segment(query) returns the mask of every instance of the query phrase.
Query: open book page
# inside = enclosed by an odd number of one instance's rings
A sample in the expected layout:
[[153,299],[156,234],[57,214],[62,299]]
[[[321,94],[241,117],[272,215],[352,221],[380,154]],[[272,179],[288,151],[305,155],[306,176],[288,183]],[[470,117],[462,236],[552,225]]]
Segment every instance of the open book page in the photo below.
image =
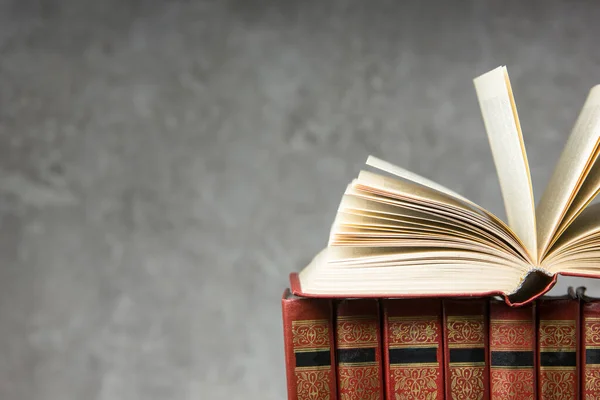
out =
[[381,202],[398,205],[402,208],[418,209],[448,217],[456,221],[461,221],[468,225],[476,227],[505,242],[524,260],[532,262],[522,244],[510,229],[483,211],[467,203],[431,188],[414,182],[401,180],[379,175],[365,171],[361,171],[358,178],[352,183],[352,188],[361,193],[376,195]]
[[[334,225],[345,222],[343,215],[350,213],[359,216],[374,216],[378,218],[393,221],[397,229],[401,227],[408,229],[427,231],[434,229],[439,232],[445,232],[470,238],[474,241],[486,244],[507,253],[518,257],[523,255],[510,246],[510,238],[506,239],[501,233],[497,234],[485,228],[480,227],[478,223],[473,223],[471,218],[458,216],[452,212],[440,210],[422,205],[410,203],[373,194],[355,189],[350,186],[346,191],[342,199]],[[336,233],[336,229],[332,229],[332,233]]]
[[529,168],[519,121],[507,72],[505,67],[500,67],[475,79],[474,82],[482,114],[499,180],[508,220],[508,224],[524,244],[534,264],[537,264],[537,244],[535,206]]
[[546,269],[553,273],[560,272],[596,273],[600,276],[600,240],[600,204],[596,204],[585,209],[581,214],[565,231],[554,244],[543,261],[542,266]]
[[[551,242],[550,247],[555,242],[570,225],[593,200],[600,191],[600,162],[594,162],[588,172],[584,173],[585,177],[583,183],[577,192],[573,200],[563,218]],[[600,147],[597,147],[595,155],[591,158],[597,161]]]
[[[600,135],[600,84],[591,90],[578,119],[569,138],[547,187],[537,208],[538,232],[538,255],[542,258],[556,239],[556,234],[578,191],[582,186],[598,155],[598,147]],[[585,193],[582,193],[583,200],[576,203],[587,203],[587,198],[592,196],[597,190],[597,185],[590,184]],[[594,176],[590,176],[592,181],[598,178]]]
[[496,223],[509,230],[511,229],[500,219],[482,207],[448,188],[433,181],[395,165],[377,158],[373,156],[369,156],[366,163],[368,165],[399,177],[427,187],[449,196],[454,199],[459,200],[463,203],[475,209],[484,214],[488,218],[492,219]]
[[364,211],[353,209],[345,209],[337,214],[335,232],[330,245],[331,250],[348,247],[367,248],[375,254],[384,256],[391,248],[395,252],[394,257],[410,252],[414,248],[428,249],[439,248],[449,250],[461,249],[470,251],[474,254],[467,253],[470,259],[479,259],[486,256],[492,256],[494,260],[504,266],[515,265],[522,271],[528,270],[529,266],[524,260],[516,255],[501,248],[494,242],[463,229],[449,225],[443,226],[432,224],[422,225],[417,219],[409,225],[398,224],[399,221],[372,213],[365,215]]
[[459,194],[437,183],[405,169],[370,155],[367,160],[366,164],[373,167],[397,176],[432,188],[438,191],[461,200],[467,203],[473,204],[472,202]]

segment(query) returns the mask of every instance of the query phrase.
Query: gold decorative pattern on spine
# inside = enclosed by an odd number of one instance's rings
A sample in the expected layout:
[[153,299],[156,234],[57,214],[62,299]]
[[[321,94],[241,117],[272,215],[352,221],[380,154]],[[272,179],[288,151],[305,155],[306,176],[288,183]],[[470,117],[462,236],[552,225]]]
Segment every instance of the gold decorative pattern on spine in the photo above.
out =
[[394,386],[394,393],[396,393],[396,399],[433,400],[437,399],[438,390],[439,368],[436,366],[429,367],[419,366],[393,366],[390,372],[391,376],[391,380]]
[[496,350],[506,351],[511,350],[531,350],[534,331],[534,327],[530,320],[496,320],[492,319],[490,322],[490,344]]
[[300,370],[296,370],[297,392],[298,400],[330,400],[331,398],[329,384],[330,374],[329,367],[326,369]]
[[546,370],[541,370],[541,380],[542,384],[540,396],[540,399],[565,400],[576,400],[577,396],[576,391],[577,384],[576,383],[576,372],[574,368],[570,368],[567,370],[562,370],[558,369]]
[[325,348],[329,349],[330,345],[329,329],[327,320],[298,320],[296,321],[292,321],[292,328],[293,346],[295,351],[318,349]]
[[379,377],[379,364],[375,365],[356,367],[340,367],[338,372],[340,377],[338,392],[341,400],[382,400],[380,397],[380,389],[381,383]]
[[447,336],[449,347],[464,347],[483,346],[485,337],[483,316],[475,316],[471,317],[463,316],[457,317],[449,316],[446,323],[447,329]]
[[576,320],[541,320],[539,324],[539,341],[540,351],[575,351],[577,342],[576,331]]
[[594,365],[587,365],[585,371],[585,381],[584,394],[585,398],[600,399],[600,366]]
[[410,319],[402,318],[389,318],[389,344],[391,348],[412,347],[417,347],[425,345],[430,347],[434,346],[438,347],[439,334],[440,336],[438,321],[436,317],[432,316],[430,317],[414,317]]
[[585,343],[586,347],[595,346],[600,345],[600,320],[593,320],[589,318],[586,318],[585,327]]
[[534,400],[534,383],[535,371],[530,368],[527,369],[510,369],[512,370],[495,369],[491,375],[491,386],[492,398],[508,400]]
[[[600,398],[600,365],[596,364],[590,364],[586,363],[584,373],[585,384],[583,389],[584,391],[584,398],[594,398],[592,399]],[[600,346],[600,318],[590,317],[585,316],[585,325],[584,329],[585,333],[585,345],[586,349],[598,349]]]
[[[324,319],[322,320],[300,320],[292,321],[292,336],[294,352],[299,353],[317,350],[330,350],[330,338],[329,321]],[[296,367],[295,372],[297,385],[296,390],[298,400],[331,400],[330,386],[329,384],[332,377],[332,366],[305,367]]]
[[451,395],[453,400],[483,400],[485,392],[484,381],[484,367],[450,367],[450,377]]
[[377,345],[378,341],[378,333],[377,331],[378,321],[371,318],[361,318],[353,317],[351,318],[338,318],[336,325],[337,329],[337,341],[339,348],[356,348],[373,347]]

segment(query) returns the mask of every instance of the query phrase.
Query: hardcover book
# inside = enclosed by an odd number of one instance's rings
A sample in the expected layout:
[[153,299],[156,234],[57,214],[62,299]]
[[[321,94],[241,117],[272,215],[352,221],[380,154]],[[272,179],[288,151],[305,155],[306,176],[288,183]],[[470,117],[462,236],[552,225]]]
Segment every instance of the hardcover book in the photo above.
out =
[[589,400],[600,398],[600,301],[596,300],[589,300],[582,303],[582,334],[583,338],[581,363],[582,363],[581,381],[582,399]]
[[579,352],[580,303],[579,299],[541,299],[537,304],[538,328],[537,336],[538,352],[537,356],[539,368],[538,383],[538,399],[543,400],[575,400],[579,398]]
[[443,300],[444,328],[444,350],[446,399],[477,400],[490,398],[488,340],[488,299],[474,299],[470,300]]
[[285,350],[288,396],[288,400],[311,400],[315,399],[332,400],[337,399],[334,345],[334,334],[332,301],[327,299],[315,299],[299,298],[295,296],[288,289],[283,293],[282,304],[284,343]]
[[506,67],[499,67],[475,79],[474,83],[498,176],[507,216],[506,223],[475,203],[439,184],[375,157],[369,157],[367,164],[372,170],[363,172],[346,188],[331,230],[328,245],[306,268],[290,277],[293,293],[310,297],[398,297],[503,295],[509,304],[520,304],[528,302],[549,290],[559,274],[600,278],[600,204],[588,206],[600,190],[600,85],[592,88],[545,191],[536,207],[522,132]]
[[386,395],[388,400],[408,399],[419,400],[444,400],[444,384],[443,336],[442,317],[442,301],[435,299],[383,299],[384,362],[386,387]]
[[534,400],[536,395],[536,377],[537,373],[535,362],[536,340],[536,327],[535,304],[530,304],[517,308],[507,306],[504,302],[492,300],[489,305],[489,335],[491,400]]
[[347,299],[339,302],[336,307],[336,332],[337,376],[338,400],[384,400],[381,347],[381,337],[379,307],[379,301],[374,299]]

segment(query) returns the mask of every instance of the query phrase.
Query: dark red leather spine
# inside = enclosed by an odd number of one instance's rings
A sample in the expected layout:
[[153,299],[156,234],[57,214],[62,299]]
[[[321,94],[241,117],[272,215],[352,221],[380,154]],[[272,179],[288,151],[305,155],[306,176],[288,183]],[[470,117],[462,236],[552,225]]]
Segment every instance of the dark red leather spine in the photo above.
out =
[[339,301],[336,306],[336,338],[338,398],[342,400],[384,400],[383,385],[380,318],[379,311],[379,301],[374,299],[354,299]]
[[288,395],[288,400],[310,400],[314,399],[333,400],[337,398],[335,366],[333,314],[331,300],[325,299],[310,299],[294,297],[288,289],[284,293],[282,300],[282,307]]
[[440,300],[432,299],[382,299],[383,309],[384,358],[386,390],[386,398],[390,400],[406,399],[423,400],[444,400],[444,394],[442,304]]
[[582,338],[581,359],[582,367],[581,380],[582,399],[588,400],[600,398],[600,301],[597,300],[588,302],[582,304]]
[[537,336],[538,350],[538,399],[543,400],[575,400],[579,398],[578,359],[578,334],[580,318],[580,305],[579,300],[569,299],[540,299],[537,304],[538,322],[538,332]]
[[510,307],[503,302],[497,301],[491,301],[489,307],[489,337],[491,400],[534,400],[536,393],[536,377],[535,356],[536,344],[536,327],[535,306],[531,304],[518,308]]
[[446,399],[477,400],[490,398],[489,381],[488,328],[488,299],[472,299],[470,300],[444,300],[443,304],[444,310],[444,335],[445,367]]

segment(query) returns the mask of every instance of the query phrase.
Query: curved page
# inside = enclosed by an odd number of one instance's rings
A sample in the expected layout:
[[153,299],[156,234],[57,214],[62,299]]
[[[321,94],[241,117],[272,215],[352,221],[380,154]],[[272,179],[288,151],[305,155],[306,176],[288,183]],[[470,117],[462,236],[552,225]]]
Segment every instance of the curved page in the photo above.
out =
[[537,263],[537,256],[535,208],[529,168],[519,121],[507,72],[505,67],[500,67],[475,79],[474,82],[495,165],[497,170],[509,225],[523,243],[535,265]]
[[[600,136],[600,84],[591,90],[561,156],[537,209],[537,218],[539,222],[538,243],[540,259],[543,258],[556,238],[556,234],[560,224],[565,219],[572,204],[581,208],[594,197],[597,189],[594,174],[590,178],[591,183],[583,187],[581,201],[574,201],[586,178],[592,169],[593,164],[598,155],[598,147]],[[574,210],[571,220],[581,210]]]

